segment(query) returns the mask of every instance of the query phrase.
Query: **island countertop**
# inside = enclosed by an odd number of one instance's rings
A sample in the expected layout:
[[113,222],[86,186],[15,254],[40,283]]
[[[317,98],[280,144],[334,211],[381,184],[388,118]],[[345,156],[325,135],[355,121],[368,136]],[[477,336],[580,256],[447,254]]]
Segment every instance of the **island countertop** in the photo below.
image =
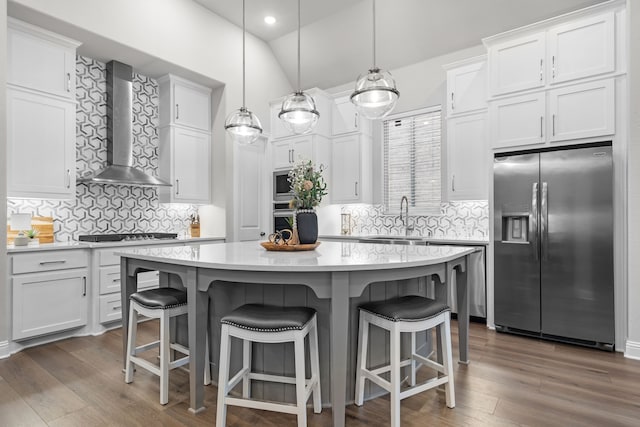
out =
[[261,271],[289,271],[293,268],[300,272],[353,271],[362,270],[381,270],[437,264],[449,261],[474,252],[475,248],[460,246],[405,246],[350,242],[323,242],[313,251],[267,251],[256,241],[219,244],[204,244],[181,247],[161,247],[116,251],[115,254],[137,259],[196,267],[230,270]]

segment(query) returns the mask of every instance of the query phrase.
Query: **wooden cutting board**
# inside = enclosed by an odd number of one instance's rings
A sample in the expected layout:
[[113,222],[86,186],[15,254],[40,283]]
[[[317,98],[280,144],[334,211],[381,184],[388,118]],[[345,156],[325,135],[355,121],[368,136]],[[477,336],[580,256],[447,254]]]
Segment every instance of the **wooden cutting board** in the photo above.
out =
[[[47,217],[33,216],[31,222],[31,227],[39,232],[37,237],[40,243],[54,243],[54,234],[53,217]],[[7,225],[7,243],[12,244],[19,231],[11,230],[9,225]]]

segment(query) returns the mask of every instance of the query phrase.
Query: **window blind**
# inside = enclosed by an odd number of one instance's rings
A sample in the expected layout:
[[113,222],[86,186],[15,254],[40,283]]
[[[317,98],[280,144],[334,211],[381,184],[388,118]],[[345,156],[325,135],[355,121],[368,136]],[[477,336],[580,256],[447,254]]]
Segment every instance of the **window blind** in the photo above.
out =
[[385,120],[383,124],[384,176],[384,202],[385,212],[391,214],[399,213],[402,195],[408,197],[412,213],[431,214],[440,212],[441,194],[441,111],[439,107],[428,111],[393,119]]

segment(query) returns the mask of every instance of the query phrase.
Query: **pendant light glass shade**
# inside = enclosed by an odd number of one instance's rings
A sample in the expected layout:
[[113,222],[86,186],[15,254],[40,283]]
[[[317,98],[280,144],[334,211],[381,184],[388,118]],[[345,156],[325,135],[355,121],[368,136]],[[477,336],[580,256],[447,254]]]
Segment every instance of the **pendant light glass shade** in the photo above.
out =
[[375,0],[373,0],[373,66],[366,75],[360,75],[356,82],[355,89],[350,98],[352,102],[363,116],[369,119],[375,120],[380,119],[388,115],[394,108],[400,94],[396,87],[395,81],[389,72],[382,70],[376,66],[376,47]]
[[225,122],[225,128],[229,134],[239,144],[244,145],[253,143],[262,133],[262,126],[257,116],[250,111],[243,107],[233,112],[228,116]]
[[371,70],[365,75],[361,75],[356,82],[355,90],[351,96],[351,100],[356,106],[362,115],[369,119],[377,120],[386,116],[393,110],[399,97],[399,92],[396,88],[395,81],[389,72],[376,68]]
[[281,110],[278,116],[284,123],[285,127],[295,134],[305,134],[310,132],[316,125],[320,116],[313,97],[303,92],[300,88],[300,0],[298,0],[298,90],[285,98],[282,104]]
[[318,121],[319,117],[319,112],[317,111],[314,99],[309,95],[303,92],[295,92],[285,98],[282,104],[281,110],[278,116],[282,119],[286,128],[295,134],[304,134],[308,133],[314,128]]
[[257,116],[247,109],[245,103],[245,16],[245,0],[243,0],[243,32],[242,55],[243,59],[242,70],[242,84],[243,104],[241,108],[231,113],[227,118],[225,122],[225,130],[238,144],[245,145],[253,143],[262,134],[262,126]]

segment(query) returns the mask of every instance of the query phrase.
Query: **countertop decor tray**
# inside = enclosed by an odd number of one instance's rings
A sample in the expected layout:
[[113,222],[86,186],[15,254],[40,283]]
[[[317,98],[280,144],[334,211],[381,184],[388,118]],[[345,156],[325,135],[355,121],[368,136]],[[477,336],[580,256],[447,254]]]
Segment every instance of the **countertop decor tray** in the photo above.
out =
[[318,240],[316,243],[310,244],[285,245],[280,245],[269,242],[260,242],[261,246],[265,248],[268,251],[306,251],[313,250],[321,244]]

